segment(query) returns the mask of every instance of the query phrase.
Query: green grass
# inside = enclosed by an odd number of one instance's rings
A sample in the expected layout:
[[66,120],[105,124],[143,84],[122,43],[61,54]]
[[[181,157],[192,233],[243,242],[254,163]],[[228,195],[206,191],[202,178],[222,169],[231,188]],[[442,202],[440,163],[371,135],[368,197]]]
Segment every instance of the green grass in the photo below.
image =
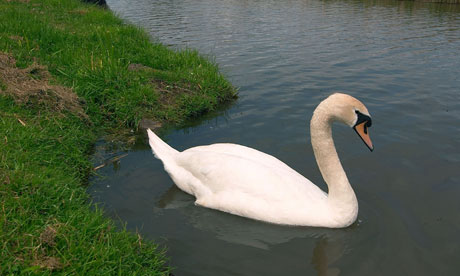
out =
[[[87,196],[82,181],[87,175],[89,164],[87,157],[91,149],[90,145],[95,137],[79,119],[71,115],[59,118],[51,114],[37,110],[20,108],[12,99],[0,97],[1,156],[0,165],[0,193],[1,198],[0,215],[0,262],[2,275],[53,271],[65,274],[115,274],[120,271],[122,275],[141,274],[161,275],[165,259],[152,243],[139,243],[139,238],[124,231],[116,231],[113,223],[105,218],[100,210],[91,211],[87,203]],[[44,240],[43,234],[49,226],[56,231],[55,236]],[[51,257],[58,261],[53,265],[48,263]],[[26,125],[21,125],[20,120]]]
[[[235,98],[235,90],[219,72],[217,66],[194,51],[176,52],[151,41],[144,32],[123,22],[108,11],[72,0],[14,1],[0,0],[0,52],[12,54],[18,67],[25,68],[34,63],[47,66],[54,84],[70,87],[79,97],[88,119],[70,111],[53,109],[53,102],[25,100],[4,92],[11,86],[7,80],[0,80],[0,275],[40,274],[103,275],[165,275],[169,273],[164,252],[150,241],[144,241],[140,236],[115,227],[114,222],[104,217],[102,211],[89,206],[85,186],[93,167],[89,160],[94,140],[106,130],[136,126],[140,118],[150,118],[164,123],[179,124],[190,118],[213,110]],[[132,70],[133,64],[142,64],[141,69]]]
[[[216,65],[199,55],[196,51],[188,50],[179,52],[173,51],[160,44],[151,42],[147,35],[136,27],[127,25],[107,11],[71,0],[59,1],[32,1],[26,4],[12,1],[0,4],[0,31],[0,50],[14,54],[22,66],[29,64],[36,58],[43,64],[48,66],[49,71],[56,77],[59,83],[72,87],[78,95],[86,100],[87,112],[96,124],[109,120],[116,124],[134,126],[143,115],[180,124],[186,118],[200,115],[215,109],[222,103],[230,100],[235,97],[235,91],[229,82],[220,74]],[[155,78],[185,86],[190,91],[176,96],[174,102],[163,100],[168,96],[154,89],[152,82]],[[140,64],[147,66],[150,70],[133,71],[128,68],[130,64]]]

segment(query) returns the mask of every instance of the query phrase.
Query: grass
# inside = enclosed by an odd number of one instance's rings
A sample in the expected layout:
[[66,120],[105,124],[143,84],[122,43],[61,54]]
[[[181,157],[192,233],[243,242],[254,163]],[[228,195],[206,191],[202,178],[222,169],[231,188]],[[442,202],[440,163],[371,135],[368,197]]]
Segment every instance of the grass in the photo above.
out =
[[102,210],[90,207],[85,189],[92,167],[89,159],[94,141],[103,131],[130,127],[134,129],[141,118],[148,118],[168,124],[180,124],[187,119],[212,111],[235,98],[235,91],[229,82],[220,74],[216,65],[194,51],[173,51],[157,43],[153,43],[144,32],[133,26],[127,25],[108,11],[74,0],[0,1],[0,275],[66,274],[87,275],[168,275],[165,253],[150,241],[144,241],[140,235],[116,228],[114,222],[104,217]]
[[[79,96],[86,100],[87,113],[96,124],[109,119],[115,123],[133,126],[143,115],[177,123],[188,117],[200,115],[214,109],[221,103],[226,102],[235,96],[233,87],[219,72],[216,65],[202,57],[195,51],[189,50],[178,52],[172,51],[160,44],[152,43],[144,32],[133,26],[127,25],[107,11],[74,1],[66,0],[31,1],[26,4],[13,1],[0,4],[2,11],[0,25],[0,50],[11,53],[17,58],[19,66],[25,66],[37,59],[46,66],[59,83],[72,87]],[[154,88],[156,80],[172,83],[184,89],[172,103],[165,94]],[[130,65],[143,65],[141,70],[130,70]]]

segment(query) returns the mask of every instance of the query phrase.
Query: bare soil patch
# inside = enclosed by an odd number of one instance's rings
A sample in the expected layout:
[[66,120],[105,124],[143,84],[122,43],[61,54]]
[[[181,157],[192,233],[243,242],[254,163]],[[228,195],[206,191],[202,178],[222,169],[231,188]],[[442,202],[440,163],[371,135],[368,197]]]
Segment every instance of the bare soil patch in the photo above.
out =
[[177,96],[183,94],[192,94],[196,93],[192,89],[191,84],[183,83],[169,83],[161,80],[153,79],[152,84],[157,91],[160,92],[160,96],[159,100],[162,104],[167,105],[174,105],[176,102]]
[[55,240],[57,233],[56,229],[50,226],[49,226],[41,233],[39,238],[41,242],[48,245],[49,246],[55,246],[56,242]]
[[74,92],[70,88],[58,85],[54,85],[49,83],[52,79],[50,74],[45,66],[34,63],[28,67],[23,69],[17,67],[15,59],[9,54],[0,52],[0,94],[9,95],[13,97],[15,101],[22,104],[38,106],[43,109],[54,111],[60,114],[64,114],[65,112],[69,112],[82,118],[89,119],[82,106],[82,102]]
[[32,263],[32,265],[37,266],[41,267],[39,268],[44,268],[52,271],[61,269],[63,266],[59,258],[55,257],[47,256],[42,256],[38,258]]

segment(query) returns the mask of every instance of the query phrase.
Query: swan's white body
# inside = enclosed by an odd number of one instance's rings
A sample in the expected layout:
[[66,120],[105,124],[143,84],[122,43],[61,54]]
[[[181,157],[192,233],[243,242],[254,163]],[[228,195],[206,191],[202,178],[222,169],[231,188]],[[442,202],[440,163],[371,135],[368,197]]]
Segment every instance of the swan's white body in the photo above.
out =
[[[316,158],[322,174],[329,188],[329,195],[323,191],[307,179],[276,158],[251,148],[234,144],[216,144],[191,148],[180,153],[165,143],[149,129],[149,142],[156,157],[162,160],[165,169],[180,189],[196,197],[196,204],[203,206],[254,219],[278,224],[327,227],[335,228],[348,226],[355,221],[358,213],[357,200],[338,158],[331,135],[331,123],[337,119],[351,125],[357,123],[355,118],[347,119],[336,117],[340,100],[347,100],[359,106],[360,110],[367,111],[359,101],[345,94],[334,94],[320,104],[316,110],[311,122],[311,139]],[[331,107],[337,110],[331,112]]]

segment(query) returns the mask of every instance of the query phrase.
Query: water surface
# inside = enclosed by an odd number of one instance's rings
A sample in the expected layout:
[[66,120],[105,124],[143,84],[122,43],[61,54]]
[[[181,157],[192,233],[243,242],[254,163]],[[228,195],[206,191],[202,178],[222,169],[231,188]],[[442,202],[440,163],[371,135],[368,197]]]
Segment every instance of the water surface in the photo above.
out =
[[[308,122],[316,105],[334,91],[347,92],[366,104],[373,118],[371,134],[376,150],[371,154],[353,131],[341,124],[334,127],[334,137],[340,158],[358,197],[360,210],[357,222],[349,228],[337,230],[271,225],[195,206],[193,197],[178,190],[148,148],[145,137],[139,137],[136,144],[120,162],[99,170],[103,178],[95,178],[89,190],[95,202],[103,203],[108,214],[126,223],[129,229],[136,230],[166,246],[176,275],[460,275],[460,72],[460,10],[459,6],[396,1],[240,0],[108,0],[109,7],[128,21],[143,27],[156,39],[175,48],[191,47],[215,58],[222,70],[240,90],[240,98],[231,108],[190,123],[189,127],[166,132],[162,137],[172,146],[180,150],[199,145],[220,142],[243,144],[274,155],[326,190],[325,185],[317,168],[310,144]],[[125,153],[101,148],[96,155],[107,158]]]

